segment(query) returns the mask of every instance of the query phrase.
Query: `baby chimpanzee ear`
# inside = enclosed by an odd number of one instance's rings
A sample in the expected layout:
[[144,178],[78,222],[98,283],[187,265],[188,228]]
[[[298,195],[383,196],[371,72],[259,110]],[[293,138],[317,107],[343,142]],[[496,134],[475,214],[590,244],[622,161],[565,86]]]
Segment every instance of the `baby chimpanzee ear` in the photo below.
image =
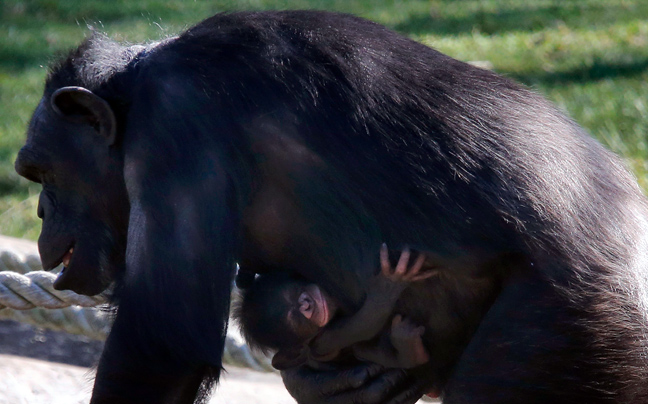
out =
[[303,346],[299,347],[279,350],[274,356],[272,360],[272,365],[275,369],[280,370],[284,370],[296,367],[306,363],[307,361],[307,350]]

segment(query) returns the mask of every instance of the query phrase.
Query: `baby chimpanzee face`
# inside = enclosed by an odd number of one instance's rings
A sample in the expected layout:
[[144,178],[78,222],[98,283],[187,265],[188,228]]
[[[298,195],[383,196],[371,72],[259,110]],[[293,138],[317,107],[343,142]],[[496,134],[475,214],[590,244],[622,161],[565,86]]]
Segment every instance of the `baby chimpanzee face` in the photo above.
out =
[[245,337],[253,346],[277,350],[300,349],[334,318],[338,309],[338,304],[331,299],[329,295],[317,285],[290,274],[282,273],[257,275],[247,287],[242,290],[243,296],[235,312]]
[[309,284],[299,281],[295,281],[287,283],[282,295],[289,309],[286,315],[286,322],[295,334],[305,341],[313,337],[318,333],[320,328],[324,327],[331,319],[338,307],[327,294],[315,284]]

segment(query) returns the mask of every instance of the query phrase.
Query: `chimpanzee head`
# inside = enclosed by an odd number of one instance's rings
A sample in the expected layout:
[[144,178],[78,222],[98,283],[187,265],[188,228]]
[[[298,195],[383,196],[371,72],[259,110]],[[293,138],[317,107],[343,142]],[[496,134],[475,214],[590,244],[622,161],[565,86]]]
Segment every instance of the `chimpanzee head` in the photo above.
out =
[[66,266],[54,284],[55,289],[70,289],[83,294],[92,295],[103,291],[117,272],[124,267],[124,259],[129,209],[123,174],[123,158],[117,137],[118,123],[113,109],[106,100],[83,86],[61,85],[61,81],[83,83],[78,74],[82,69],[72,56],[48,77],[44,95],[34,114],[29,126],[26,144],[20,151],[15,166],[17,173],[30,180],[42,184],[37,215],[44,221],[38,243],[44,269],[51,269],[62,263]]

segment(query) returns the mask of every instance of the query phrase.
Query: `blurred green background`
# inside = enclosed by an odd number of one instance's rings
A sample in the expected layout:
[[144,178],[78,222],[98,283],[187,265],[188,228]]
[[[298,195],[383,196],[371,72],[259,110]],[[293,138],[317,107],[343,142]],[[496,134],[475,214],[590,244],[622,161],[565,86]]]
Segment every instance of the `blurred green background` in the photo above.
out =
[[92,26],[121,41],[134,42],[160,39],[172,35],[217,12],[248,9],[272,9],[313,8],[353,13],[376,21],[461,60],[485,62],[498,72],[516,79],[534,88],[551,99],[607,146],[624,157],[637,176],[644,190],[648,188],[648,122],[644,117],[648,110],[648,1],[644,0],[370,0],[243,0],[239,1],[199,0],[77,0],[1,0],[0,5],[0,234],[36,239],[41,224],[35,213],[39,186],[21,179],[13,172],[13,162],[22,143],[28,119],[39,100],[48,63],[81,41]]

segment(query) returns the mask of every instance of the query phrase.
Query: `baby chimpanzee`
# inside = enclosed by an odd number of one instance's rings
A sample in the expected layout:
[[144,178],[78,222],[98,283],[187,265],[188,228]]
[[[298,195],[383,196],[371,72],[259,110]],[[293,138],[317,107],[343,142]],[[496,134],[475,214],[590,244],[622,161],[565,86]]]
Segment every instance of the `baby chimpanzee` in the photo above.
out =
[[[272,362],[275,368],[284,369],[312,360],[323,362],[336,358],[342,348],[349,348],[357,358],[380,364],[387,367],[410,368],[427,362],[429,358],[421,339],[424,329],[399,315],[394,316],[388,333],[382,333],[402,292],[410,283],[426,279],[434,275],[436,271],[420,271],[425,261],[425,254],[419,254],[412,267],[408,267],[410,254],[408,250],[403,251],[395,268],[390,264],[387,247],[383,245],[380,252],[381,273],[371,279],[363,305],[354,315],[337,319],[328,327],[324,328],[338,313],[338,304],[319,286],[285,274],[259,275],[244,292],[238,315],[244,332],[248,340],[262,348],[269,348],[277,350]],[[314,338],[317,342],[317,352],[309,344]]]

